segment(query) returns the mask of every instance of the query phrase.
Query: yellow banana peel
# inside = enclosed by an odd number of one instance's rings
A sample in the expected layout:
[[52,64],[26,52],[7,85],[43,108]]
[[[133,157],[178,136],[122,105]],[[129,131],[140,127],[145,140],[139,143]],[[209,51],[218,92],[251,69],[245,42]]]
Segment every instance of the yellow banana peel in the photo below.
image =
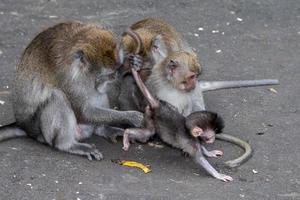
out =
[[135,161],[123,160],[115,159],[117,160],[111,160],[111,161],[120,165],[125,166],[131,167],[138,168],[142,170],[143,170],[144,173],[148,173],[152,171],[151,170],[150,166],[145,165],[141,163]]

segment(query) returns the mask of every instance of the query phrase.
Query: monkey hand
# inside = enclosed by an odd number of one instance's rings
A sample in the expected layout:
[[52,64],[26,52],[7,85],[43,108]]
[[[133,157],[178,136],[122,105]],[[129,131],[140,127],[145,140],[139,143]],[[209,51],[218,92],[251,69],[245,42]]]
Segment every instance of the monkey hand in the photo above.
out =
[[137,54],[129,54],[128,57],[129,63],[131,68],[133,68],[137,71],[140,71],[143,65],[143,61],[141,56]]
[[216,178],[225,182],[229,182],[233,181],[233,178],[230,176],[223,174],[219,174]]
[[144,119],[144,114],[140,112],[136,111],[127,111],[128,117],[127,116],[128,122],[128,123],[135,127],[142,127]]
[[223,152],[220,150],[211,150],[213,151],[208,151],[206,156],[209,157],[215,157],[213,158],[219,157],[223,155]]

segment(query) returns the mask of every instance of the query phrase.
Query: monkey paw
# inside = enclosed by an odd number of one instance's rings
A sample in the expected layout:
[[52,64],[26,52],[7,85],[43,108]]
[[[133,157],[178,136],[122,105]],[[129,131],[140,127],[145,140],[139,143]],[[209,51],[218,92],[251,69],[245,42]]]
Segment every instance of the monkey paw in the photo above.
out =
[[131,67],[135,69],[137,71],[139,71],[142,67],[143,63],[142,58],[140,55],[134,54],[129,54],[128,59]]
[[103,159],[103,155],[102,154],[98,149],[94,148],[89,151],[91,152],[86,153],[87,157],[89,160],[93,160],[93,158],[96,160],[101,160]]
[[125,143],[122,148],[124,151],[128,151],[130,145],[129,144],[125,145]]
[[127,111],[128,115],[126,116],[128,116],[129,124],[133,125],[135,127],[142,127],[142,126],[144,119],[144,114],[140,112],[136,111]]
[[233,181],[233,178],[230,176],[223,174],[219,174],[218,178],[217,176],[216,178],[225,182],[229,182]]
[[216,157],[214,158],[219,157],[223,155],[223,152],[220,150],[211,150],[213,151],[209,151],[207,157]]

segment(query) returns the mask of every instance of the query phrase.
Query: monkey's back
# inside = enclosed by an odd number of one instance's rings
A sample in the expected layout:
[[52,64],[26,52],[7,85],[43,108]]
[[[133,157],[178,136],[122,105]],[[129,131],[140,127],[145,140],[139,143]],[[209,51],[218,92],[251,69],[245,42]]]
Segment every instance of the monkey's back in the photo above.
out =
[[155,127],[155,131],[163,141],[177,148],[180,148],[180,143],[184,142],[182,141],[187,141],[194,140],[189,134],[185,126],[185,117],[179,113],[177,109],[175,107],[168,103],[164,101],[160,100],[160,106],[157,111],[155,111],[154,121]]
[[77,22],[68,22],[64,23],[61,23],[47,29],[37,35],[28,46],[23,53],[17,68],[16,76],[24,76],[24,78],[32,78],[34,77],[39,78],[44,82],[57,87],[58,75],[64,74],[69,70],[75,51],[81,50],[86,53],[87,52],[89,61],[94,64],[103,65],[103,56],[107,56],[111,53],[111,60],[114,60],[114,52],[108,52],[107,49],[101,49],[103,41],[106,42],[108,47],[115,46],[115,44],[111,33],[94,25]]

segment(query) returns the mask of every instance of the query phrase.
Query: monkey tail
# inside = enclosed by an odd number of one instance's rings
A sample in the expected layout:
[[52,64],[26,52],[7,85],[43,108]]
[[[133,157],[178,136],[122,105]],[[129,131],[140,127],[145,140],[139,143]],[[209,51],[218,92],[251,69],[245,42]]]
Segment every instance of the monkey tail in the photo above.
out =
[[135,32],[130,28],[128,28],[125,32],[124,34],[128,34],[130,36],[134,39],[137,46],[135,53],[135,54],[139,54],[143,48],[143,43],[141,38],[140,35]]
[[6,140],[19,137],[23,137],[26,136],[26,132],[21,129],[18,127],[17,127],[16,123],[14,123],[1,127],[0,128],[0,142]]
[[231,135],[226,134],[222,133],[220,134],[216,134],[216,138],[220,140],[229,142],[235,144],[240,147],[244,149],[245,152],[239,157],[233,160],[230,160],[224,163],[228,166],[231,167],[231,168],[240,166],[241,164],[245,162],[249,159],[251,158],[253,151],[250,145],[246,142],[238,138]]

